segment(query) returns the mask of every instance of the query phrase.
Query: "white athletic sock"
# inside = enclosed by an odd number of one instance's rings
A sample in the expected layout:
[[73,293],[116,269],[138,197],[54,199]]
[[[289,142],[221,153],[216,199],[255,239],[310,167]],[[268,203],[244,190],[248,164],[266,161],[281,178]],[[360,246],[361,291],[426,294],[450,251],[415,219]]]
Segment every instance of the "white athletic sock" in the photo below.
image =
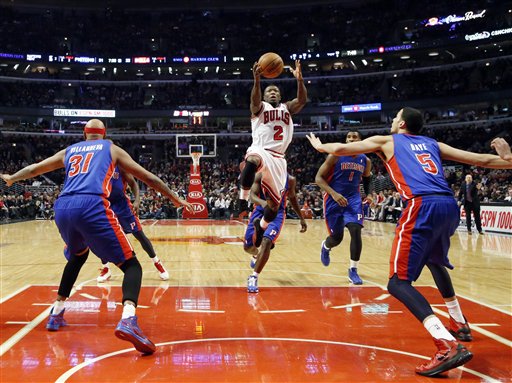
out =
[[256,277],[258,277],[259,273],[258,273],[254,271],[253,271],[252,275]]
[[424,326],[431,335],[433,337],[437,339],[445,339],[451,341],[456,340],[448,331],[444,326],[438,317],[434,315],[432,315],[423,322]]
[[123,308],[122,319],[125,319],[130,317],[135,316],[136,307],[134,305],[127,303],[126,302]]
[[60,314],[64,308],[64,302],[66,301],[61,301],[57,300],[53,305],[53,309],[52,314],[55,315]]
[[102,263],[102,267],[105,268],[105,267],[109,269],[109,265],[107,261],[106,263]]
[[264,230],[268,227],[269,223],[264,220],[266,219],[262,218],[260,222],[260,227]]
[[242,199],[248,201],[250,193],[250,189],[241,189],[239,195],[239,199]]
[[464,323],[466,322],[462,313],[458,300],[456,298],[452,301],[446,301],[445,303],[451,317],[456,321],[460,323]]
[[156,257],[152,258],[153,263],[158,263],[160,261],[158,257],[159,256],[154,256]]
[[350,260],[350,268],[356,268],[357,270],[358,266],[359,261],[356,261]]

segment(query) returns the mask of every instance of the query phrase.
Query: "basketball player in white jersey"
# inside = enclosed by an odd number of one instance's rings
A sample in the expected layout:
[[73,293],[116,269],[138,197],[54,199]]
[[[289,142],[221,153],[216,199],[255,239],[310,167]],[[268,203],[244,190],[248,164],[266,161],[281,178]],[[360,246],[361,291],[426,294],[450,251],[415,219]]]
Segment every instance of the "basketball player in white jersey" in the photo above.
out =
[[307,101],[307,92],[302,75],[300,60],[295,60],[295,69],[291,70],[297,81],[297,98],[281,104],[281,96],[279,88],[275,85],[270,85],[265,88],[262,102],[260,79],[262,70],[257,61],[253,66],[254,85],[252,89],[250,107],[253,144],[247,150],[244,167],[241,174],[241,183],[240,198],[242,206],[246,206],[254,179],[257,172],[262,172],[261,185],[269,199],[262,219],[254,221],[257,237],[255,244],[259,248],[264,232],[268,225],[276,216],[284,192],[287,179],[287,165],[285,157],[285,153],[293,137],[293,122],[291,116],[301,111]]

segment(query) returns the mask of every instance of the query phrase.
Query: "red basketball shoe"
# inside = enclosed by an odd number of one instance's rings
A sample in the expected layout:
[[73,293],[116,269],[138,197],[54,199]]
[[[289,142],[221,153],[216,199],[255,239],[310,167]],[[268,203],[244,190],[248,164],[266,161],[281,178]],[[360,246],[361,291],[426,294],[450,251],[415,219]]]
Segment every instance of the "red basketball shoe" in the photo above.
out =
[[421,375],[430,377],[460,366],[472,359],[473,354],[466,349],[466,347],[456,341],[450,341],[443,339],[437,339],[433,338],[434,342],[438,349],[436,353],[431,360],[417,367],[416,368],[416,373]]
[[457,322],[454,318],[450,316],[450,322],[447,328],[449,331],[457,340],[467,342],[472,341],[472,337],[471,330],[467,321],[464,316],[465,323]]

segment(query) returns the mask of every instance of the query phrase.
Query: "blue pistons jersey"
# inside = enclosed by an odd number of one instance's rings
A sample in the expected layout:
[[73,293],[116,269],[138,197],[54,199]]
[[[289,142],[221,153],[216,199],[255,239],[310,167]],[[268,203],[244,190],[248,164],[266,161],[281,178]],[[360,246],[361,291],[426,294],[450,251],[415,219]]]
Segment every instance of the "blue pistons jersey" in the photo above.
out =
[[115,166],[112,161],[111,152],[111,142],[107,140],[96,140],[92,141],[84,141],[71,145],[66,149],[65,158],[65,177],[64,186],[60,196],[65,196],[79,194],[85,194],[98,195],[109,198],[111,190],[111,184],[110,180],[113,175]]
[[343,232],[344,228],[347,223],[357,223],[363,226],[363,210],[360,192],[360,184],[367,165],[367,157],[362,154],[354,156],[340,156],[326,179],[330,187],[347,199],[348,204],[344,207],[340,206],[329,194],[324,193],[324,208],[326,224],[330,235]]

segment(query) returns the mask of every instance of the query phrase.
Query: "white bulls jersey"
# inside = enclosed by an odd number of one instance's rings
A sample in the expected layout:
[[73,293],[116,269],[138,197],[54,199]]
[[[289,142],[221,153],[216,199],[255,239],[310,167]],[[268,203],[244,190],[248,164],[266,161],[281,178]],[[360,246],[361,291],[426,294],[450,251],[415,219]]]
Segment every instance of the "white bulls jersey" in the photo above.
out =
[[283,154],[285,153],[292,139],[294,128],[290,112],[285,104],[281,103],[275,108],[269,103],[262,101],[262,106],[259,113],[251,118],[253,147],[258,147],[271,150]]

